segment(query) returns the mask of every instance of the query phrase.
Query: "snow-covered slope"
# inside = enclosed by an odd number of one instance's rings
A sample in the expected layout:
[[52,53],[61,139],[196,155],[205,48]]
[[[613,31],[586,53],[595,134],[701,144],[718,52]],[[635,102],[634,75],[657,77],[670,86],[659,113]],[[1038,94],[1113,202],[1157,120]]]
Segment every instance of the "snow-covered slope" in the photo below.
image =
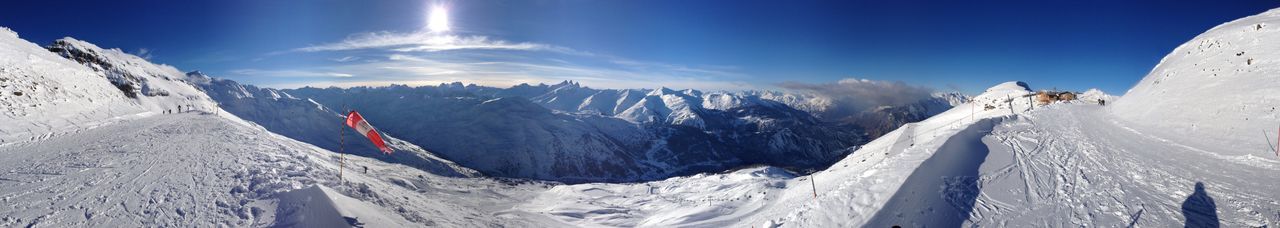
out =
[[[0,144],[34,140],[102,124],[119,119],[158,114],[183,106],[183,109],[212,110],[212,103],[208,97],[183,80],[185,76],[172,67],[152,64],[135,56],[126,54],[117,49],[103,49],[88,43],[69,38],[61,39],[49,48],[60,51],[56,53],[20,38],[12,31],[6,28],[0,28],[0,108],[0,122],[6,123],[0,126]],[[57,54],[74,57],[75,61],[64,58]],[[76,61],[91,63],[89,68]]]
[[[0,160],[0,226],[346,226],[355,224],[401,226],[501,227],[630,226],[657,227],[789,227],[1128,226],[1188,226],[1280,227],[1279,159],[1265,140],[1277,133],[1264,128],[1261,137],[1247,123],[1270,126],[1278,121],[1256,106],[1274,104],[1273,86],[1274,62],[1245,60],[1257,70],[1217,71],[1221,75],[1181,82],[1158,72],[1164,69],[1194,69],[1203,62],[1232,56],[1173,57],[1178,50],[1113,107],[1080,102],[1033,105],[1027,83],[1004,82],[944,112],[888,132],[845,156],[825,158],[839,161],[807,175],[776,167],[760,166],[639,183],[595,183],[571,185],[506,179],[448,177],[372,158],[349,156],[341,163],[337,153],[285,137],[223,111],[165,114],[168,105],[208,102],[192,84],[215,82],[202,76],[177,76],[125,57],[87,58],[88,67],[52,54],[14,36],[0,36],[0,67],[5,111]],[[227,83],[204,91],[247,100],[241,114],[253,116],[247,107],[265,106],[279,108],[254,119],[293,114],[324,121],[326,107],[349,103],[366,114],[381,129],[437,151],[466,151],[445,155],[495,165],[487,168],[533,167],[544,174],[575,177],[582,172],[602,172],[658,178],[649,170],[614,170],[621,161],[664,170],[721,165],[733,159],[781,160],[801,154],[784,148],[814,144],[804,137],[837,131],[808,127],[812,116],[778,100],[685,90],[625,91],[580,93],[576,84],[548,96],[538,87],[492,88],[460,85],[275,91]],[[662,102],[645,108],[690,111],[673,125],[670,113],[654,116],[652,123],[613,117],[651,97]],[[1277,10],[1231,23],[1258,21],[1255,32],[1266,30]],[[767,146],[716,147],[709,143],[765,142]],[[777,158],[749,147],[792,152]],[[425,113],[413,118],[387,114],[407,111]],[[1236,38],[1269,37],[1271,33],[1243,33]],[[349,102],[357,98],[380,105],[362,106]],[[646,145],[640,150],[618,150],[624,145]],[[78,49],[111,52],[84,45],[67,45]],[[102,68],[100,62],[137,69]],[[1192,94],[1200,97],[1173,97],[1164,94]],[[347,165],[340,182],[338,164]],[[1263,39],[1254,48],[1271,48]],[[1224,99],[1257,96],[1255,100]]]
[[1104,102],[1113,102],[1119,98],[1119,96],[1108,94],[1096,88],[1092,88],[1085,91],[1078,95],[1077,96],[1077,100],[1088,103],[1096,103],[1103,102],[1100,104],[1107,104]]
[[1244,146],[1266,148],[1261,132],[1276,130],[1280,124],[1280,96],[1274,95],[1280,92],[1280,41],[1280,9],[1274,9],[1258,15],[1243,18],[1217,26],[1173,50],[1142,80],[1124,95],[1110,110],[1114,114],[1143,126],[1157,127],[1175,133],[1215,139],[1223,146]]
[[[545,187],[534,182],[518,186],[490,179],[444,177],[407,166],[356,156],[346,156],[342,182],[338,180],[340,156],[336,153],[275,134],[225,113],[221,116],[201,113],[167,114],[122,121],[43,139],[0,146],[0,196],[0,227],[125,227],[192,226],[264,227],[268,226],[315,225],[342,227],[357,223],[370,225],[391,224],[396,227],[446,226],[451,227],[550,226],[521,218],[479,218],[498,208],[507,208]],[[341,224],[315,224],[335,219],[306,217],[323,210],[339,211]],[[310,189],[317,185],[327,186],[324,194],[333,204],[303,197],[320,197]]]
[[552,85],[519,85],[506,89],[454,83],[416,87],[402,86],[282,90],[278,92],[314,101],[328,107],[351,106],[381,125],[379,129],[440,154],[444,157],[493,176],[529,178],[570,182],[606,181],[611,182],[651,180],[703,172],[718,172],[745,165],[762,164],[806,171],[820,169],[842,157],[867,140],[910,122],[918,121],[951,107],[954,101],[965,97],[955,94],[943,94],[908,105],[886,106],[844,119],[825,120],[773,98],[788,98],[795,102],[817,97],[773,92],[704,92],[696,90],[649,89],[591,89],[570,80]]
[[439,153],[444,157],[493,176],[528,178],[573,182],[609,181],[614,182],[651,180],[703,172],[717,172],[744,165],[763,164],[806,170],[818,169],[834,161],[865,140],[858,127],[826,123],[806,113],[774,101],[725,93],[704,93],[694,90],[599,90],[587,88],[570,81],[554,85],[518,86],[507,89],[463,85],[459,83],[417,87],[405,86],[340,88],[308,88],[280,91],[300,98],[313,100],[328,107],[348,105],[360,111],[383,131]]
[[544,214],[555,220],[580,226],[709,227],[741,226],[784,227],[866,227],[1039,226],[1203,226],[1219,224],[1235,228],[1280,225],[1280,193],[1272,190],[1280,178],[1269,174],[1280,171],[1280,159],[1251,156],[1228,156],[1238,149],[1193,146],[1195,142],[1169,140],[1157,132],[1144,132],[1104,111],[1103,106],[1086,103],[1062,103],[1039,107],[1021,96],[1033,93],[1023,83],[1011,82],[996,86],[974,99],[974,104],[960,106],[926,120],[905,126],[871,142],[828,169],[800,177],[766,167],[744,169],[730,173],[698,175],[637,184],[588,184],[557,186],[514,209],[529,214]]
[[395,216],[379,207],[343,195],[330,188],[318,185],[313,186],[284,193],[277,196],[278,210],[262,214],[272,221],[278,221],[272,226],[301,227],[349,227],[356,226],[379,227],[405,227],[412,224],[401,217]]
[[[444,177],[412,167],[355,156],[345,156],[279,135],[216,108],[192,83],[208,83],[200,77],[175,75],[176,69],[153,64],[115,50],[104,50],[86,43],[63,38],[55,48],[88,65],[63,58],[26,41],[6,29],[0,35],[0,67],[7,92],[23,94],[4,98],[4,141],[0,150],[0,227],[139,227],[172,226],[253,227],[297,225],[297,221],[321,221],[342,222],[309,225],[346,227],[354,224],[404,226],[490,227],[495,226],[550,226],[543,223],[518,218],[498,219],[470,219],[522,200],[525,195],[545,187],[537,183],[514,184],[493,179]],[[329,209],[344,218],[321,220],[304,216]],[[327,203],[298,206],[312,201]]]
[[[757,167],[719,174],[709,174],[673,178],[653,182],[629,184],[588,184],[557,186],[515,209],[532,214],[546,214],[554,220],[581,226],[712,227],[742,226],[849,227],[868,223],[879,209],[892,199],[910,197],[894,193],[904,185],[928,186],[920,192],[929,192],[937,177],[909,177],[918,173],[942,175],[958,169],[973,168],[974,158],[965,159],[971,141],[948,140],[958,135],[965,135],[966,140],[981,136],[1002,119],[1010,115],[1010,103],[1018,114],[1032,107],[1026,99],[1006,99],[1031,93],[1023,82],[1009,82],[997,86],[974,98],[978,105],[962,105],[921,122],[911,124],[868,143],[829,168],[810,175],[800,176],[772,167]],[[935,154],[945,154],[960,159],[932,158]],[[1001,107],[993,110],[982,110],[985,104]],[[906,184],[908,179],[920,179],[924,182]],[[920,220],[938,219],[921,214]],[[947,203],[940,200],[927,203],[942,205]],[[917,167],[934,171],[919,172]]]
[[[1268,105],[1280,103],[1265,94],[1275,93],[1275,63],[1265,60],[1275,49],[1266,28],[1280,13],[1279,9],[1219,26],[1178,49],[1113,107],[1084,102],[1067,102],[1041,106],[1032,104],[1026,83],[1011,82],[998,85],[962,105],[918,123],[908,124],[867,144],[829,169],[799,177],[761,175],[743,176],[755,170],[666,180],[633,185],[591,184],[556,187],[521,209],[543,212],[558,220],[579,225],[660,226],[866,227],[1049,226],[1263,227],[1280,226],[1280,191],[1274,191],[1280,180],[1280,157],[1267,139],[1274,137],[1275,118]],[[695,194],[690,188],[727,192],[731,195]],[[1225,52],[1210,47],[1240,47]],[[1261,55],[1236,61],[1252,52]],[[1096,91],[1088,96],[1110,97]],[[1214,34],[1233,34],[1225,38]]]
[[332,151],[336,151],[379,159],[384,161],[403,164],[443,176],[478,176],[478,172],[441,158],[434,154],[413,144],[385,134],[384,137],[396,153],[384,154],[371,144],[355,140],[351,140],[344,143],[339,134],[342,130],[349,136],[356,136],[356,132],[343,127],[344,113],[340,113],[309,99],[297,98],[286,92],[268,88],[260,88],[250,85],[242,85],[232,80],[211,78],[199,72],[189,72],[188,77],[194,80],[201,89],[217,102],[219,107],[227,112],[260,125],[273,132]]

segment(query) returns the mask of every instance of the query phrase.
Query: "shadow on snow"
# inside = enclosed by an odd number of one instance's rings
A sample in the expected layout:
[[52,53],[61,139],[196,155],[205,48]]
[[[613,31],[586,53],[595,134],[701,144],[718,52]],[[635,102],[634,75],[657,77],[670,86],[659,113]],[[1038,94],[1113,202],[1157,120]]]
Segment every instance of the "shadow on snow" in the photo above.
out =
[[981,141],[1001,120],[993,120],[987,119],[971,125],[946,141],[933,156],[924,161],[907,179],[895,194],[889,200],[868,222],[864,227],[889,227],[897,225],[905,227],[959,227],[968,219],[980,192],[979,175],[979,168],[985,161],[990,149]]

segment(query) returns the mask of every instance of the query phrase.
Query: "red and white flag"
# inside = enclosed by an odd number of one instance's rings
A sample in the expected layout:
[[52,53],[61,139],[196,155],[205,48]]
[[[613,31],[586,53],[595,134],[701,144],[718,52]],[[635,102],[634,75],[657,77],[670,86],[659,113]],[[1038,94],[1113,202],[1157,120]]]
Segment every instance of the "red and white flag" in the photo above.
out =
[[378,131],[373,127],[357,112],[353,110],[347,116],[346,125],[356,130],[366,137],[383,152],[389,154],[393,151],[388,147]]

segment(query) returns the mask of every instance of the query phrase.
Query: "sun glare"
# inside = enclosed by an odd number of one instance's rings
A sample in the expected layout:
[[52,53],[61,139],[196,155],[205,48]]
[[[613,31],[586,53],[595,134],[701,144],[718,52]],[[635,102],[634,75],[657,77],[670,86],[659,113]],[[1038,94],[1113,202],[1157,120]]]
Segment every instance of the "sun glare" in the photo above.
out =
[[448,13],[446,8],[442,6],[436,5],[431,8],[428,16],[428,20],[427,27],[429,31],[434,32],[448,32],[450,29]]

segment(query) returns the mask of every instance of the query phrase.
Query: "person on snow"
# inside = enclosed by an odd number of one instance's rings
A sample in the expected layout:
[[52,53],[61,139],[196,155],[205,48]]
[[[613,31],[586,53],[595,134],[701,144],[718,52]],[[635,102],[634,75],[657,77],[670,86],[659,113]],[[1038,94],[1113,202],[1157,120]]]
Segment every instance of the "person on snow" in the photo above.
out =
[[1098,99],[1098,103],[1102,106],[1105,106],[1105,100],[1103,99]]

